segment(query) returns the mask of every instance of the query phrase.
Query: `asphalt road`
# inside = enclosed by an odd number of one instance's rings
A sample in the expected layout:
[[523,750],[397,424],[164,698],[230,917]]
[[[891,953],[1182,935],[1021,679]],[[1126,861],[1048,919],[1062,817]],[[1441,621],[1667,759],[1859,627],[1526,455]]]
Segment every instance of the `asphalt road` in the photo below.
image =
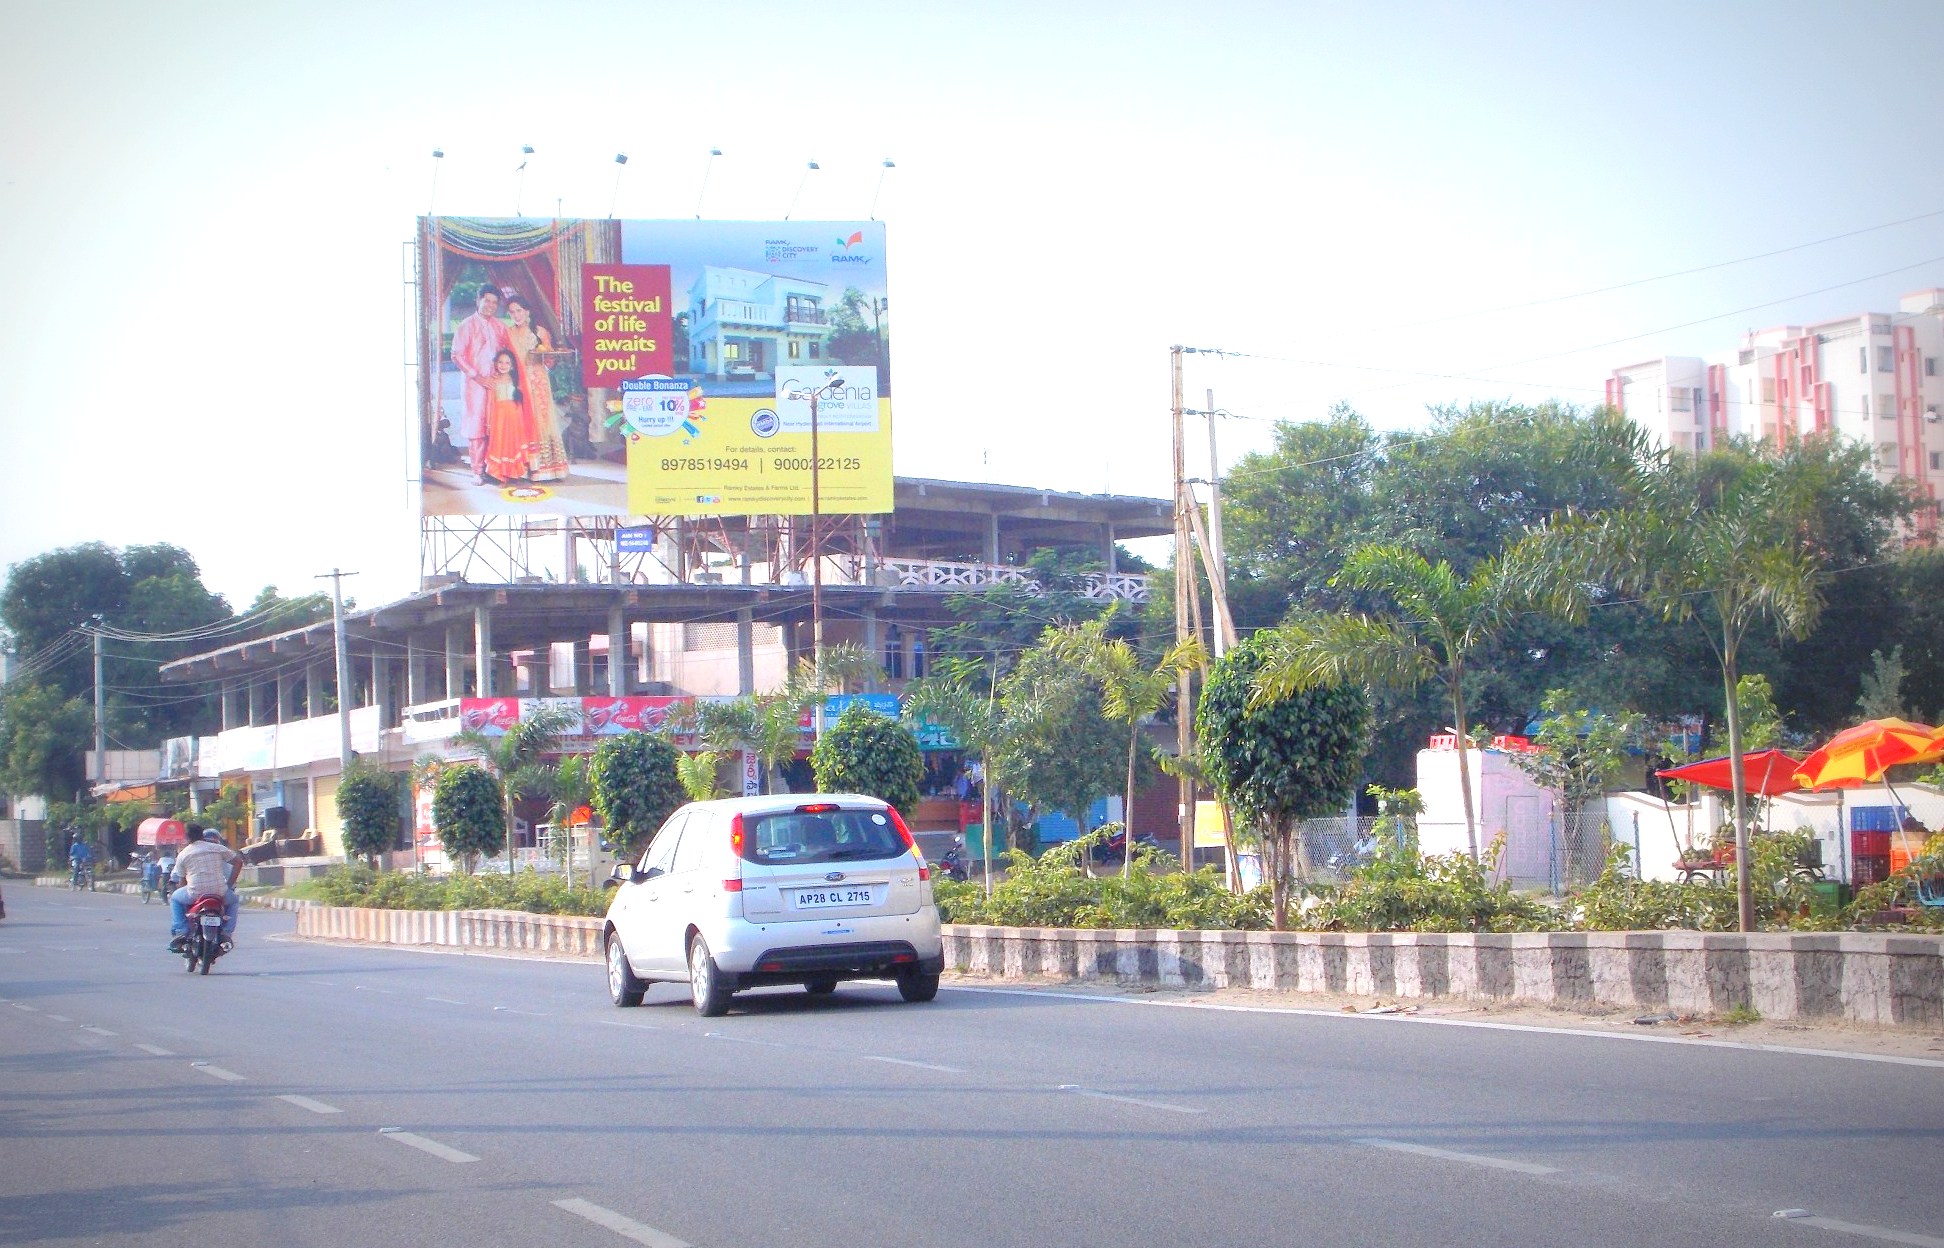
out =
[[830,999],[779,989],[740,997],[728,1018],[698,1019],[680,988],[657,985],[633,1011],[609,1005],[600,966],[299,943],[285,914],[245,913],[239,949],[203,979],[164,952],[167,912],[130,897],[8,885],[0,959],[0,1243],[233,1246],[520,1244],[744,1248],[837,1244],[955,1248],[1273,1245],[1944,1245],[1944,1066],[1275,1011],[1209,1010],[948,986],[932,1005],[903,1005],[890,985],[846,986]]

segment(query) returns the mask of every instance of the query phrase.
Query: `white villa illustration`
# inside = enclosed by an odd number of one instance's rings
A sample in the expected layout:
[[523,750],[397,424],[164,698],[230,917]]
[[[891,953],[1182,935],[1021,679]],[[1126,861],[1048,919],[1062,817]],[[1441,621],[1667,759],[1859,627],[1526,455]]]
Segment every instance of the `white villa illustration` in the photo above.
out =
[[831,329],[825,307],[827,283],[730,267],[704,266],[689,289],[689,368],[693,374],[718,379],[764,380],[773,376],[777,368],[819,362],[826,358]]

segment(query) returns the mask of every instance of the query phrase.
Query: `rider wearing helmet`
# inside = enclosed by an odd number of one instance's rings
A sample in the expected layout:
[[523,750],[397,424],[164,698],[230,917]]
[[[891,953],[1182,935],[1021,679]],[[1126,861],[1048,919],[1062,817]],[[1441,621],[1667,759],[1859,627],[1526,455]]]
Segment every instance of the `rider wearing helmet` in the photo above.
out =
[[200,839],[187,844],[176,860],[172,878],[182,880],[184,885],[171,893],[172,939],[169,946],[170,952],[181,952],[187,934],[187,909],[197,896],[221,894],[224,898],[224,919],[222,935],[226,947],[232,942],[236,926],[239,900],[235,887],[245,861],[242,855],[227,846],[215,828],[203,830]]

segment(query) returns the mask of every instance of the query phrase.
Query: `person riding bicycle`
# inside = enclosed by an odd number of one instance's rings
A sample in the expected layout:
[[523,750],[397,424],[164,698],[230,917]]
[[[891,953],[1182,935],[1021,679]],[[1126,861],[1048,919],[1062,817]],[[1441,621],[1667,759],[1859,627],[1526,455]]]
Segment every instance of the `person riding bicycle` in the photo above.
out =
[[182,879],[183,885],[171,894],[172,938],[168,947],[171,952],[181,953],[187,937],[187,910],[197,896],[220,895],[224,898],[224,918],[222,936],[225,952],[232,945],[237,921],[239,898],[235,886],[244,864],[244,857],[223,843],[219,831],[209,827],[203,831],[200,839],[188,843],[175,860],[172,879]]
[[68,855],[71,869],[71,881],[77,888],[83,883],[94,862],[94,853],[92,845],[76,834],[71,843]]

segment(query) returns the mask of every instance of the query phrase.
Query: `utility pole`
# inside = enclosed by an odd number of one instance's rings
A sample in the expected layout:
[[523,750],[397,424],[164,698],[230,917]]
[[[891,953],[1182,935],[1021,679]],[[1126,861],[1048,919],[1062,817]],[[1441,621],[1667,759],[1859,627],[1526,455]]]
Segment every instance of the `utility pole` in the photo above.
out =
[[105,748],[106,744],[105,721],[105,680],[104,641],[101,626],[102,621],[97,617],[91,630],[93,645],[93,698],[95,762],[94,783],[98,788],[105,783]]
[[317,576],[313,579],[330,579],[333,583],[333,613],[336,675],[338,698],[338,715],[340,722],[340,755],[341,774],[350,767],[352,754],[349,716],[350,712],[351,688],[347,638],[345,634],[341,582],[344,577],[358,575],[334,568],[331,573]]
[[[1189,637],[1189,585],[1194,573],[1189,517],[1188,488],[1185,478],[1185,438],[1182,393],[1182,367],[1185,348],[1177,344],[1171,348],[1171,398],[1174,507],[1174,584],[1176,643],[1180,643]],[[1183,870],[1193,870],[1194,789],[1192,779],[1184,772],[1177,777],[1177,817]],[[1192,750],[1192,676],[1185,667],[1177,674],[1177,756],[1185,762]],[[1127,852],[1132,855],[1131,843]]]
[[1219,659],[1237,644],[1238,639],[1226,592],[1226,562],[1222,531],[1217,443],[1217,416],[1212,389],[1206,392],[1209,445],[1209,485],[1210,493],[1207,554],[1212,597],[1218,626],[1213,641],[1214,656]]
[[843,383],[841,375],[815,386],[809,393],[811,448],[811,531],[810,554],[813,566],[812,610],[813,681],[816,700],[813,715],[813,741],[821,738],[824,726],[825,697],[823,688],[824,622],[822,603],[823,578],[820,523],[821,513],[820,480],[819,409],[821,395]]

